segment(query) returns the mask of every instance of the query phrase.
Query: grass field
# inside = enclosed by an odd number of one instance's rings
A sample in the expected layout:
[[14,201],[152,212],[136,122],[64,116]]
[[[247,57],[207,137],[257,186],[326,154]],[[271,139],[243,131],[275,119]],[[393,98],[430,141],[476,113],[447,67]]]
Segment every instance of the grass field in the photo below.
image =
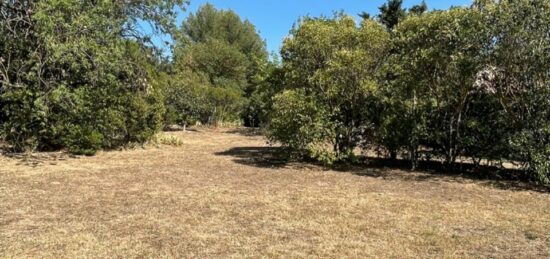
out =
[[0,257],[49,257],[53,258],[96,257],[194,257],[198,258],[285,257],[324,257],[328,258],[355,257],[405,258],[410,257],[464,258],[469,257],[520,258],[550,258],[550,196],[548,192],[500,182],[474,180],[459,176],[441,175],[384,168],[358,168],[336,171],[299,163],[285,164],[271,157],[272,150],[263,138],[245,131],[225,130],[200,130],[183,133],[169,133],[181,139],[183,145],[151,147],[126,151],[103,152],[94,157],[70,157],[61,153],[43,154],[20,158],[0,156]]

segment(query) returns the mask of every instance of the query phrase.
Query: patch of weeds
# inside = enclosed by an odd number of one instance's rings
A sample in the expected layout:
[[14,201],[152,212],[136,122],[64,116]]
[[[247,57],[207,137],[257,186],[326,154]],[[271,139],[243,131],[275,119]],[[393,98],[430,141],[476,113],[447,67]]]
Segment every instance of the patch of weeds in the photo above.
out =
[[525,232],[524,230],[524,234],[525,238],[532,241],[538,239],[538,235],[532,231],[528,230],[526,230]]
[[158,146],[160,145],[164,145],[178,147],[182,146],[184,144],[182,140],[176,136],[170,135],[161,134],[154,137],[151,141],[153,144]]

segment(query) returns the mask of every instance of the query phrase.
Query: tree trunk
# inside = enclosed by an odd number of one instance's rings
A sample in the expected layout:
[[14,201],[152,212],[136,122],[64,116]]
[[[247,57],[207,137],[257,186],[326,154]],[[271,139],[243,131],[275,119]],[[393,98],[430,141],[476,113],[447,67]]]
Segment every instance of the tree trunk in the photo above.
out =
[[411,146],[409,153],[410,151],[411,168],[412,171],[416,170],[418,166],[418,162],[417,147],[412,148]]
[[392,160],[396,160],[397,158],[397,151],[393,150],[391,151],[390,152],[390,159]]

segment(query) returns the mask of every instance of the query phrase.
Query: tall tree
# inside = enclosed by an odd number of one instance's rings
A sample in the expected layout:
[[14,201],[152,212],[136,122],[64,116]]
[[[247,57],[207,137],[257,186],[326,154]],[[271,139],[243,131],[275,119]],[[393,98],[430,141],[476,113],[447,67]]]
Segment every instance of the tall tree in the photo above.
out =
[[406,16],[406,10],[402,6],[402,0],[389,0],[379,8],[380,13],[378,17],[381,23],[385,25],[388,30],[393,30],[396,25]]
[[195,13],[190,14],[188,18],[183,22],[181,30],[181,42],[183,45],[187,44],[186,40],[195,43],[203,43],[212,39],[221,41],[233,46],[250,58],[262,58],[266,59],[268,55],[266,49],[265,43],[258,33],[255,27],[250,21],[241,19],[238,14],[231,10],[219,10],[210,4],[205,4]]
[[[246,20],[242,20],[236,13],[230,10],[218,10],[209,3],[200,7],[196,13],[190,14],[183,24],[176,42],[176,47],[174,53],[174,65],[175,73],[192,73],[204,76],[208,80],[200,83],[210,97],[206,98],[211,101],[210,118],[202,122],[212,122],[230,120],[248,119],[250,114],[246,114],[249,99],[254,91],[261,82],[260,77],[263,67],[267,62],[267,53],[265,43],[260,37],[253,24]],[[189,111],[180,110],[182,115]],[[175,105],[182,108],[182,105]]]
[[428,11],[428,7],[425,1],[423,0],[420,4],[416,5],[415,5],[409,9],[409,12],[410,14],[419,15],[423,14]]
[[362,18],[363,20],[367,19],[370,19],[371,17],[371,15],[367,12],[362,12],[357,15]]

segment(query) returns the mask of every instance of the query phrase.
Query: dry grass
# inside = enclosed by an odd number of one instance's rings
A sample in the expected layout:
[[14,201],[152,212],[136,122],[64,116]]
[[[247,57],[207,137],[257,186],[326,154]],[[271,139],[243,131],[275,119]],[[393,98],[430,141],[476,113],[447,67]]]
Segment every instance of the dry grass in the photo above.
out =
[[0,157],[0,257],[200,257],[331,257],[391,257],[395,258],[412,257],[462,258],[467,257],[521,258],[550,258],[550,195],[546,192],[500,188],[489,181],[475,181],[453,176],[440,176],[386,169],[358,169],[340,172],[298,164],[284,164],[270,159],[270,151],[262,137],[225,131],[200,131],[175,134],[185,143],[179,147],[166,146],[118,152],[104,152],[94,157],[72,158],[59,153],[27,158]]

